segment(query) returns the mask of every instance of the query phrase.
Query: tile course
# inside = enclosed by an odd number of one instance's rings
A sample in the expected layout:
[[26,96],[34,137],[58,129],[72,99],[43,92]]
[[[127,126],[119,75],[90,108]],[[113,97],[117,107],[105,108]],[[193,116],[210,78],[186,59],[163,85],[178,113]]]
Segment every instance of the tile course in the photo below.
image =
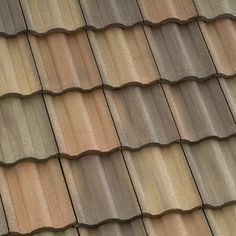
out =
[[[110,1],[100,0],[100,5],[88,0],[52,1],[7,1],[3,0],[0,15],[0,34],[17,38],[0,38],[0,44],[3,56],[0,65],[2,89],[0,96],[1,131],[0,140],[0,163],[11,167],[0,167],[1,180],[0,191],[3,200],[0,205],[0,234],[36,232],[40,235],[78,235],[77,231],[69,225],[76,223],[81,235],[170,235],[177,231],[180,235],[212,235],[231,235],[235,234],[234,222],[235,206],[228,206],[235,201],[234,187],[235,183],[234,138],[228,137],[235,135],[235,115],[234,88],[235,78],[229,79],[235,74],[234,63],[234,2],[227,0],[224,5],[220,3],[205,5],[201,0],[178,2],[157,0],[164,10],[156,19],[153,14],[159,10],[151,0],[125,1]],[[59,150],[61,158],[35,164],[35,160],[43,160],[57,155]],[[135,151],[116,151],[120,147],[128,149],[140,149]],[[204,21],[196,22],[197,12]],[[225,206],[221,209],[205,209],[209,207]],[[34,95],[43,91],[51,95]],[[25,30],[29,35],[17,35]],[[86,32],[81,29],[87,27],[91,29]],[[184,143],[170,145],[173,141]],[[22,15],[26,18],[27,30]],[[64,158],[77,158],[81,159],[69,160]],[[205,210],[192,210],[201,207]],[[151,219],[150,215],[160,216]],[[176,209],[185,213],[178,214]],[[119,9],[125,9],[120,15]],[[215,78],[220,74],[224,78]],[[61,232],[49,232],[56,229]],[[206,138],[199,143],[192,143]],[[64,231],[67,226],[72,229]]]

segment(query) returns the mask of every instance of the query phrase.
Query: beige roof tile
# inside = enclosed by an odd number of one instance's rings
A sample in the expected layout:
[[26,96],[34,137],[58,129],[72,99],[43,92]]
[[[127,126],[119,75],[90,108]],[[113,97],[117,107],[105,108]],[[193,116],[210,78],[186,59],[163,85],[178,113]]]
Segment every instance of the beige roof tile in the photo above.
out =
[[159,84],[146,88],[134,87],[129,87],[113,91],[106,90],[105,92],[114,120],[121,142],[122,146],[132,148],[138,148],[141,146],[152,143],[164,144],[168,144],[179,139],[179,136],[163,92]]
[[153,215],[159,215],[171,210],[189,210],[197,207],[201,205],[201,201],[196,188],[182,150],[178,144],[173,145],[165,148],[154,147],[150,147],[134,152],[124,151],[124,154],[127,164],[142,210],[144,214]]
[[179,0],[138,0],[139,5],[143,16],[144,20],[150,24],[153,25],[164,22],[185,22],[194,18],[197,14],[196,10],[192,1],[193,0],[183,0],[185,1]]
[[23,234],[29,233],[33,231],[45,228],[52,228],[56,229],[64,227],[74,223],[75,219],[69,197],[63,177],[58,160],[51,160],[45,163],[22,163],[14,167],[0,167],[0,189],[9,227],[11,232],[17,232]]
[[8,233],[8,229],[6,220],[3,207],[1,199],[1,194],[0,197],[0,235],[4,235]]
[[187,144],[183,146],[191,168],[198,186],[200,192],[204,202],[204,204],[214,206],[219,206],[231,201],[236,201],[236,191],[235,187],[236,179],[236,161],[235,157],[236,149],[236,138],[232,138],[225,141],[209,140],[193,145],[187,145]]
[[205,211],[210,224],[214,234],[215,235],[219,236],[217,235],[231,236],[236,235],[235,219],[236,217],[236,206],[235,205],[231,206],[225,207],[224,208],[217,210],[209,210],[211,209],[205,210]]
[[80,32],[68,35],[61,33],[53,33],[43,37],[30,36],[30,41],[40,77],[42,81],[43,89],[52,93],[60,93],[63,91],[70,89],[79,89],[86,90],[101,86],[102,83],[88,40],[85,30]]
[[54,155],[57,153],[57,149],[44,104],[41,96],[38,95],[31,98],[27,98],[23,99],[11,97],[12,98],[5,98],[0,100],[0,125],[1,129],[0,144],[0,163],[8,164],[20,161],[23,158],[27,158],[44,159]]
[[44,231],[40,233],[34,234],[34,236],[79,236],[77,230],[74,228],[70,228],[70,229],[63,231],[56,232],[48,231]]
[[59,147],[60,153],[75,156],[86,152],[93,151],[107,152],[119,146],[118,138],[103,94],[101,90],[97,90],[90,93],[84,94],[77,92],[71,92],[63,95],[54,97],[45,94],[46,103],[52,124]]
[[110,223],[102,225],[93,229],[83,228],[82,227],[80,228],[79,229],[80,236],[106,236],[110,235],[115,236],[146,236],[146,233],[141,220],[139,219],[126,223]]
[[0,37],[0,96],[11,94],[29,95],[38,91],[41,90],[40,82],[38,77],[33,59],[28,42],[26,36],[22,35],[15,38],[7,39],[9,38]]
[[212,235],[208,226],[205,218],[204,215],[201,210],[198,210],[191,213],[183,214],[178,214],[174,213],[163,216],[161,218],[149,219],[144,219],[144,221],[147,231],[148,235],[157,236],[185,236],[183,235],[190,236],[210,236]]
[[120,152],[116,152],[107,156],[90,155],[83,157],[77,160],[69,160],[63,159],[62,164],[76,213],[79,224],[93,225],[113,219],[126,220],[141,214],[139,206],[124,162]]
[[196,22],[193,22],[182,25],[172,23],[166,24],[159,27],[150,27],[146,26],[145,29],[149,41],[161,75],[162,79],[172,82],[176,82],[181,80],[190,79],[202,79],[212,77],[216,72],[209,53],[197,23]]
[[223,18],[225,19],[220,19],[215,21],[211,23],[207,23],[201,22],[200,25],[208,46],[214,62],[219,73],[225,75],[231,75],[236,74],[236,46],[235,42],[236,38],[236,22],[227,18]]
[[45,1],[37,0],[20,0],[28,28],[28,30],[32,31],[35,33],[40,34],[45,33],[52,30],[57,31],[73,31],[77,29],[85,26],[84,19],[81,10],[80,5],[78,0],[43,0]]
[[101,32],[97,32],[89,31],[88,33],[95,55],[101,74],[104,84],[114,87],[119,87],[131,83],[147,84],[155,81],[159,79],[159,74],[157,69],[151,52],[143,30],[142,26],[135,26],[130,29],[112,28]]
[[236,126],[216,77],[215,78],[202,82],[189,81],[173,86],[164,84],[164,89],[171,108],[182,139],[189,141],[197,141],[209,137],[223,138],[236,133]]

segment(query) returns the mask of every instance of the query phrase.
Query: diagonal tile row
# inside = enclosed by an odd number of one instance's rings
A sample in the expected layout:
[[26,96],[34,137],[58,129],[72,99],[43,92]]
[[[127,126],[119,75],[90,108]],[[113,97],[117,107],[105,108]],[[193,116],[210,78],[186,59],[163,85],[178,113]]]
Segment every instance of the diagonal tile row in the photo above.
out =
[[72,32],[85,27],[97,30],[106,28],[110,26],[118,25],[124,27],[131,26],[140,23],[145,23],[151,25],[157,25],[166,22],[173,22],[184,23],[192,20],[197,17],[202,20],[209,21],[221,17],[235,18],[236,14],[236,5],[234,0],[211,0],[207,1],[201,0],[187,0],[183,1],[179,0],[136,0],[101,0],[97,1],[89,0],[43,0],[1,0],[0,17],[0,33],[6,36],[15,35],[21,32],[29,32],[37,34],[44,34],[53,31],[57,31]]
[[0,161],[1,165],[7,165],[27,159],[43,160],[58,155],[69,158],[75,158],[90,153],[108,153],[120,149],[139,149],[144,146],[154,144],[163,146],[178,142],[184,143],[195,142],[212,137],[216,139],[224,139],[236,134],[236,106],[235,102],[236,92],[236,78],[226,79],[218,79],[214,78],[202,82],[186,81],[177,85],[157,84],[143,88],[134,86],[115,90],[96,90],[89,93],[69,92],[60,96],[38,95],[28,98],[7,97],[0,100],[0,125],[1,129],[0,142]]
[[42,92],[52,94],[61,94],[71,90],[90,91],[99,87],[118,88],[132,84],[144,86],[157,82],[177,83],[183,80],[200,80],[217,76],[231,77],[236,74],[236,48],[235,44],[236,32],[236,21],[225,18],[209,23],[200,22],[200,29],[197,22],[193,22],[183,25],[172,23],[156,28],[135,26],[129,29],[111,28],[102,32],[82,31],[68,35],[61,33],[53,33],[43,37],[39,37],[22,35],[11,39],[0,37],[0,77],[0,96],[13,95],[25,96]]
[[[7,230],[6,221],[10,232],[23,234],[48,230],[62,230],[73,225],[86,228],[97,227],[109,222],[124,222],[133,220],[138,217],[154,217],[161,220],[147,220],[149,227],[166,228],[161,219],[171,219],[179,221],[186,216],[178,214],[191,211],[200,207],[204,208],[209,219],[217,221],[224,217],[216,212],[227,211],[223,214],[235,215],[236,196],[235,184],[236,178],[236,137],[225,140],[206,140],[196,144],[174,144],[168,147],[147,147],[141,150],[132,152],[128,151],[118,151],[105,156],[89,155],[76,160],[56,159],[41,163],[24,162],[12,167],[0,167],[0,192],[1,196],[0,221],[0,233],[4,234]],[[194,218],[201,214],[201,210],[192,212]],[[232,206],[218,211],[209,209],[217,209],[228,205]],[[82,229],[85,233],[91,231],[92,236],[94,231]]]

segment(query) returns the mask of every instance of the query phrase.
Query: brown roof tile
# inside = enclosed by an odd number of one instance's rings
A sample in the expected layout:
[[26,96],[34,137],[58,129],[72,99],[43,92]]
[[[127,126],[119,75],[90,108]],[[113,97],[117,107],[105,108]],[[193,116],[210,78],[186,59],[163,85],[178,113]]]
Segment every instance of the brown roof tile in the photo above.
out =
[[8,233],[8,230],[5,216],[3,208],[1,198],[1,194],[0,197],[0,235],[3,235]]
[[106,236],[110,235],[115,236],[146,236],[146,234],[142,223],[140,219],[136,220],[135,220],[128,223],[121,223],[123,224],[115,223],[111,223],[105,224],[93,229],[79,228],[79,230],[80,236]]
[[94,151],[107,152],[119,146],[118,138],[103,94],[101,90],[97,90],[88,94],[84,94],[77,92],[73,92],[67,93],[61,96],[52,97],[48,95],[45,95],[46,103],[52,124],[59,147],[60,153],[76,156],[85,152]]
[[18,0],[1,0],[0,5],[0,34],[7,35],[14,35],[18,33],[26,30],[26,27],[21,9],[20,4]]
[[236,138],[232,138],[225,141],[209,140],[193,145],[187,145],[187,144],[183,146],[199,189],[205,205],[219,206],[231,201],[236,201],[236,191],[235,187],[236,179],[236,161],[235,157],[236,149]]
[[23,10],[27,25],[29,31],[39,34],[45,33],[49,31],[73,31],[77,29],[85,26],[84,19],[81,10],[80,5],[78,0],[43,0],[45,1],[37,0],[20,0]]
[[236,22],[226,18],[224,19],[220,19],[215,21],[211,23],[207,23],[201,22],[200,25],[208,46],[214,62],[219,73],[225,75],[231,75],[236,74],[236,46],[235,42],[236,38]]
[[63,177],[58,160],[51,160],[45,163],[22,163],[14,167],[0,167],[0,191],[2,195],[2,198],[6,213],[7,219],[11,232],[16,232],[24,234],[27,233],[44,228],[63,228],[75,222],[75,219],[69,197]]
[[177,214],[175,213],[166,215],[161,217],[162,218],[150,219],[144,219],[144,221],[147,231],[148,235],[154,236],[174,236],[178,235],[195,236],[210,236],[212,235],[205,219],[204,215],[201,210],[198,210],[191,213],[183,214]]
[[144,20],[145,21],[151,25],[159,23],[172,21],[179,22],[185,22],[192,19],[192,18],[196,17],[197,13],[193,3],[192,0],[184,0],[186,1],[178,0],[138,0],[139,5],[143,16]]
[[94,28],[102,28],[106,27],[110,25],[118,25],[129,26],[133,25],[138,22],[142,21],[142,17],[139,10],[136,0],[100,0],[96,1],[92,0],[80,0],[81,6],[88,26]]
[[203,38],[201,34],[200,30],[196,22],[192,22],[187,24],[181,25],[174,23],[170,23],[159,27],[151,28],[147,26],[145,28],[146,33],[155,57],[160,74],[162,79],[174,82],[185,79],[190,78],[206,78],[211,76],[215,74],[215,70]]
[[203,139],[207,137],[214,137],[221,138],[229,136],[236,133],[236,126],[218,82],[216,78],[198,83],[194,81],[187,81],[176,86],[164,85],[164,89],[171,108],[181,136],[183,140],[193,141],[197,141]]
[[33,59],[26,36],[18,36],[18,37],[10,39],[5,38],[0,36],[0,65],[1,63],[0,70],[0,96],[8,94],[14,94],[29,95],[38,91],[41,90],[40,82],[38,77]]
[[142,26],[135,26],[130,29],[112,28],[101,32],[97,32],[89,31],[89,36],[101,74],[104,84],[114,87],[119,87],[131,83],[147,84],[159,79],[159,74],[157,69],[151,52],[143,30]]
[[22,99],[16,98],[5,98],[0,100],[0,125],[1,129],[0,144],[0,162],[6,164],[13,163],[22,159],[23,158],[31,158],[44,159],[56,154],[57,151],[53,135],[42,98],[40,95],[38,95],[31,98]]
[[126,220],[141,214],[135,194],[131,184],[127,170],[121,154],[120,152],[116,152],[107,156],[102,156],[92,155],[86,156],[74,161],[63,159],[62,162],[63,167],[67,181],[78,220],[79,224],[86,224],[93,225],[113,219]]
[[202,0],[194,0],[196,7],[200,16],[200,18],[207,19],[212,19],[220,17],[220,16],[227,17],[235,18],[236,14],[236,4],[235,0],[206,0],[208,1]]
[[54,93],[60,93],[65,90],[72,89],[91,89],[100,86],[102,82],[100,78],[96,64],[85,31],[81,31],[77,33],[68,35],[61,33],[53,33],[43,37],[30,36],[30,41],[37,66],[44,90]]
[[145,88],[133,87],[129,87],[114,91],[105,91],[105,92],[114,120],[121,142],[122,146],[133,148],[138,148],[149,143],[169,144],[179,139],[178,133],[173,120],[167,103],[165,99],[164,94],[159,84]]
[[230,79],[226,79],[220,78],[219,80],[225,96],[228,103],[233,114],[235,120],[236,118],[236,77],[234,77]]
[[236,207],[234,204],[233,206],[229,206],[221,209],[219,210],[205,210],[206,214],[214,234],[214,235],[218,235],[231,236],[236,235],[235,219],[236,217]]
[[201,201],[196,188],[183,153],[181,147],[177,144],[165,148],[153,147],[149,147],[136,152],[123,151],[125,158],[141,207],[144,214],[153,215],[159,215],[165,212],[178,209],[179,210],[189,210],[197,207],[201,205]]

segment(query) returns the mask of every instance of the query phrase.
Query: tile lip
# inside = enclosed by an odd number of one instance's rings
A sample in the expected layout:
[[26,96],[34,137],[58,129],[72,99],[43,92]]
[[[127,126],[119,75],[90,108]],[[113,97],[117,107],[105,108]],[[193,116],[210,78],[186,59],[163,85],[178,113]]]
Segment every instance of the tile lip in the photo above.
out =
[[128,29],[133,27],[137,25],[144,25],[152,27],[155,27],[171,23],[177,23],[178,25],[182,25],[195,21],[211,22],[222,18],[228,18],[234,20],[236,19],[236,15],[234,15],[230,13],[223,13],[213,17],[208,17],[201,15],[195,15],[183,20],[177,17],[169,17],[161,21],[157,22],[153,22],[149,20],[146,19],[138,21],[132,24],[127,24],[127,25],[119,22],[109,23],[102,27],[97,27],[93,25],[86,25],[80,26],[74,29],[69,29],[61,27],[52,28],[46,31],[40,32],[37,31],[32,29],[27,29],[27,27],[24,29],[19,30],[14,33],[9,33],[2,31],[0,31],[0,36],[7,37],[7,38],[16,37],[21,34],[26,34],[38,36],[44,36],[55,32],[68,34],[75,33],[82,30],[91,30],[97,32],[104,31],[107,29],[114,27],[118,27],[124,29]]
[[106,83],[101,83],[101,85],[97,85],[93,86],[90,88],[84,88],[76,86],[74,87],[70,87],[63,89],[60,91],[55,91],[47,89],[39,89],[34,91],[30,93],[10,92],[5,92],[7,93],[0,94],[0,99],[8,97],[30,98],[31,97],[39,94],[41,95],[46,94],[44,95],[56,96],[60,96],[65,94],[69,92],[80,92],[84,94],[92,92],[97,90],[104,89],[112,91],[115,91],[123,88],[132,87],[146,88],[159,83],[172,85],[176,85],[189,81],[201,82],[206,81],[210,79],[222,78],[227,79],[234,78],[236,75],[236,73],[232,74],[233,75],[228,75],[220,73],[213,73],[206,77],[188,76],[183,77],[175,81],[164,78],[159,78],[152,81],[148,83],[142,83],[138,81],[134,81],[125,83],[119,86],[113,86]]

